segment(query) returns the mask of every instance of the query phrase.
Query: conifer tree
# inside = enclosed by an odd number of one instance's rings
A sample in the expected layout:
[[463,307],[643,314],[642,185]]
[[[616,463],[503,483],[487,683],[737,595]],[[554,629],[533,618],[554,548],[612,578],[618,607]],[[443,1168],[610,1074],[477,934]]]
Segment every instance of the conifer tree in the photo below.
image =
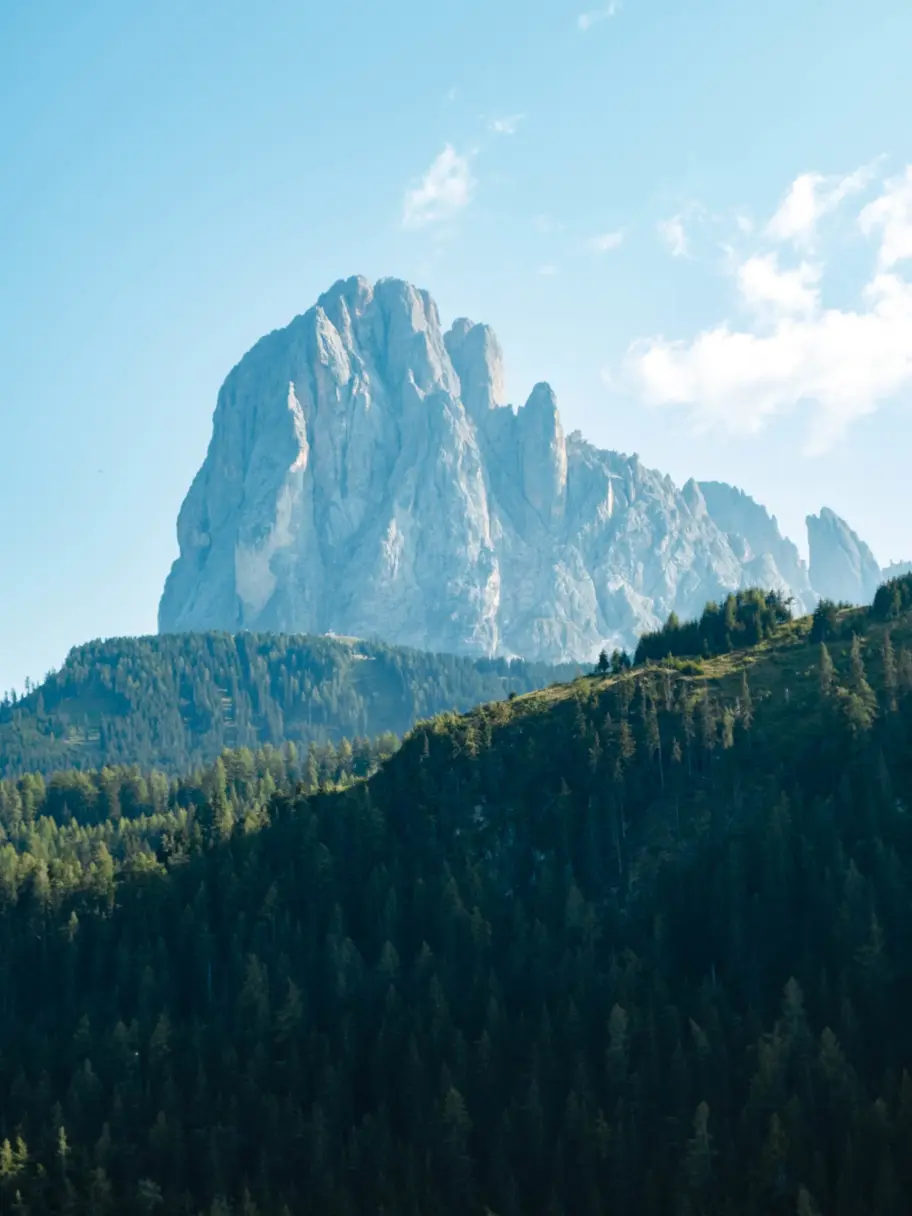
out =
[[863,733],[869,730],[876,714],[876,697],[868,681],[861,649],[861,638],[856,632],[853,636],[850,651],[850,674],[849,685],[843,695],[843,708],[845,716],[851,730],[856,733]]
[[831,696],[834,690],[836,677],[835,666],[826,643],[821,640],[819,648],[819,686],[821,695],[825,698]]
[[884,634],[882,653],[883,678],[885,697],[889,712],[896,712],[897,707],[898,674],[896,660],[891,637],[891,632],[888,628]]
[[741,721],[745,729],[749,732],[753,724],[754,711],[747,671],[742,672],[740,693],[739,700]]

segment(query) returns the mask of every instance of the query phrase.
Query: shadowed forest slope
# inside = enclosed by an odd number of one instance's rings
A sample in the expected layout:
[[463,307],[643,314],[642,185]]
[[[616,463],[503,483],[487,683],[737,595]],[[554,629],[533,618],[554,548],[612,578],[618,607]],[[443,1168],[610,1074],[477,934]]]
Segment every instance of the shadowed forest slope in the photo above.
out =
[[679,659],[573,683],[422,723],[369,781],[323,794],[281,779],[271,791],[227,756],[200,778],[174,786],[156,815],[91,823],[31,816],[8,785],[0,871],[0,1202],[15,1212],[360,1213],[579,1216],[901,1215],[912,1188],[912,620],[865,613],[831,613],[824,643],[810,640],[811,621],[784,623],[753,649],[687,663]]

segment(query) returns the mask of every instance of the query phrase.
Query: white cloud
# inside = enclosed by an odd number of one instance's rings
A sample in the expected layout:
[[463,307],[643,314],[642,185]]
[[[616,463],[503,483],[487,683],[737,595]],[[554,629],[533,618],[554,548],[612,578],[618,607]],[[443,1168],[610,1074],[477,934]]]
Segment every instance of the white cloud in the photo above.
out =
[[886,181],[882,195],[863,209],[859,217],[859,223],[863,233],[868,237],[878,230],[882,234],[878,260],[880,267],[886,269],[894,267],[898,262],[912,257],[912,166],[908,166],[903,175]]
[[821,267],[802,262],[795,270],[783,270],[779,268],[777,253],[750,256],[738,267],[737,276],[739,290],[746,304],[762,314],[769,309],[777,314],[794,315],[808,315],[816,311],[819,305],[819,291],[818,286],[821,275]]
[[688,256],[687,236],[684,227],[683,216],[679,214],[668,220],[661,221],[656,225],[659,234],[668,246],[673,256],[678,257]]
[[814,402],[818,408],[815,424],[808,438],[808,451],[821,452],[837,439],[851,422],[872,412],[878,404],[912,382],[912,287],[894,275],[875,277],[864,294],[869,307],[855,311],[827,310],[810,317],[782,317],[768,334],[732,331],[725,323],[699,334],[691,343],[656,340],[632,348],[629,367],[649,405],[687,405],[699,430],[720,426],[737,435],[758,433],[771,418],[793,410],[800,402]]
[[491,130],[498,134],[513,135],[519,124],[526,116],[522,113],[521,113],[493,119],[490,124]]
[[419,183],[406,191],[403,207],[402,223],[405,228],[418,229],[451,217],[470,203],[476,184],[471,174],[469,158],[458,154],[449,143],[436,158]]
[[[869,414],[901,390],[912,389],[912,283],[893,269],[899,261],[912,257],[912,165],[903,176],[887,182],[880,197],[861,211],[858,220],[864,232],[880,236],[878,267],[855,307],[825,308],[821,295],[822,265],[803,261],[793,268],[781,268],[777,254],[759,251],[741,259],[735,269],[737,288],[753,317],[750,325],[739,328],[724,320],[684,342],[657,337],[632,344],[625,363],[625,375],[648,405],[685,407],[697,429],[721,428],[737,435],[758,433],[772,419],[809,404],[814,410],[807,440],[808,452],[823,452],[854,421]],[[798,178],[770,227],[799,244],[813,239],[818,217],[861,188],[861,172],[822,186],[814,174]]]
[[586,243],[587,248],[593,252],[601,254],[617,249],[623,241],[623,231],[613,231],[591,237]]
[[792,243],[799,247],[812,248],[816,235],[817,225],[822,218],[833,211],[848,197],[865,189],[873,178],[873,166],[869,165],[843,177],[806,173],[800,175],[794,180],[780,206],[767,225],[766,234],[775,241]]
[[620,7],[618,3],[611,2],[603,8],[587,11],[580,14],[577,19],[577,28],[582,32],[586,32],[597,24],[614,16]]
[[563,224],[547,214],[541,214],[534,217],[533,224],[537,232],[542,235],[550,235],[563,230]]
[[551,264],[546,264],[539,267],[538,271],[539,275],[547,277],[555,275],[558,271],[558,266]]

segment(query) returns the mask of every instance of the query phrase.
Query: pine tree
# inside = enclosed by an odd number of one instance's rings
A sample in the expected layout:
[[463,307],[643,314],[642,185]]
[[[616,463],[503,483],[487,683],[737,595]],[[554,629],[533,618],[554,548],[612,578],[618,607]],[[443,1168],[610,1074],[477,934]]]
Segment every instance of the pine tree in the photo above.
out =
[[873,690],[867,680],[865,667],[862,655],[860,635],[854,634],[852,641],[850,655],[850,676],[849,687],[841,692],[844,717],[850,729],[856,734],[862,734],[870,729],[876,714],[877,701]]
[[891,631],[887,629],[884,635],[882,653],[883,681],[886,701],[888,710],[892,713],[896,713],[898,706],[897,698],[898,682],[898,674],[896,660],[892,644]]
[[693,1136],[688,1140],[685,1164],[686,1175],[692,1195],[700,1202],[709,1189],[713,1173],[713,1161],[716,1155],[712,1137],[709,1131],[710,1108],[706,1102],[702,1100],[696,1109],[693,1120]]
[[654,699],[650,698],[646,724],[647,738],[647,746],[651,757],[657,757],[660,780],[660,786],[664,790],[665,783],[661,739],[656,706]]
[[809,1191],[804,1186],[800,1186],[798,1191],[797,1210],[797,1216],[819,1216],[819,1211]]
[[821,641],[819,647],[819,686],[821,695],[825,698],[830,697],[834,691],[836,675],[833,661],[826,643]]
[[680,840],[680,798],[682,755],[682,751],[676,736],[672,742],[671,756],[672,766],[672,778],[675,796],[675,811],[676,833]]
[[866,678],[866,672],[861,647],[861,637],[857,633],[853,635],[850,651],[850,690],[869,703],[873,701],[873,692]]
[[735,718],[733,712],[727,706],[723,712],[722,721],[722,746],[724,750],[728,750],[734,747],[734,732]]
[[749,684],[747,672],[742,672],[740,693],[739,700],[741,721],[746,731],[750,731],[753,723],[754,714],[752,697]]
[[905,695],[912,691],[912,652],[905,646],[900,649],[898,668],[898,682],[900,693]]
[[685,746],[687,758],[687,767],[688,777],[692,776],[693,766],[693,746],[695,735],[693,708],[690,698],[685,695],[685,699],[682,717],[682,724],[685,741]]
[[700,713],[700,741],[703,752],[709,755],[715,750],[717,726],[715,710],[709,692],[705,691],[701,698],[699,707]]

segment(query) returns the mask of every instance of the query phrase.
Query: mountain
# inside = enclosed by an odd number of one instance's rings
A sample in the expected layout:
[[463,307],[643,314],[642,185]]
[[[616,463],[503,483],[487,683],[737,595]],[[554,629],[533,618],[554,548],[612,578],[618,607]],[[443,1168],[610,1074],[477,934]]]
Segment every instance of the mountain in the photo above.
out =
[[372,637],[424,649],[488,656],[517,654],[540,661],[591,661],[602,645],[633,648],[640,633],[657,628],[671,611],[690,616],[724,591],[755,584],[789,589],[803,609],[814,602],[806,572],[797,554],[762,508],[729,487],[691,483],[682,490],[632,456],[597,450],[576,433],[565,435],[553,391],[541,382],[518,410],[504,403],[502,352],[490,328],[461,318],[445,333],[430,295],[398,280],[338,282],[311,310],[259,341],[230,373],[219,393],[208,454],[181,508],[178,524],[179,551],[160,603],[159,631],[254,630]]
[[[757,587],[783,592],[794,597],[796,613],[810,612],[818,597],[811,583],[807,566],[801,558],[795,544],[780,533],[776,519],[744,492],[725,483],[706,481],[698,484],[710,516],[725,534],[745,568],[745,582]],[[868,603],[873,592],[857,602]]]
[[814,587],[820,596],[834,601],[855,604],[870,602],[884,576],[870,549],[848,525],[845,521],[828,508],[823,508],[819,515],[807,516],[808,537],[810,552],[810,577]]
[[417,720],[447,710],[466,710],[481,702],[531,690],[577,674],[579,667],[427,654],[386,645],[336,639],[247,634],[183,635],[97,641],[73,650],[62,668],[21,700],[0,702],[0,777],[35,771],[100,768],[112,765],[139,765],[181,775],[215,759],[225,747],[323,743],[404,734]]
[[[0,983],[0,1188],[0,1206],[14,1212],[176,1212],[189,1216],[380,1212],[515,1216],[811,1216],[815,1213],[905,1216],[912,1187],[912,827],[912,584],[899,585],[877,607],[780,622],[752,649],[588,679],[422,723],[369,782],[314,796],[280,771],[271,787],[248,755],[228,754],[200,778],[179,785],[102,773],[80,787],[100,804],[116,795],[118,814],[84,823],[60,810],[60,790],[35,779],[0,783]],[[826,647],[810,638],[824,624]]]

